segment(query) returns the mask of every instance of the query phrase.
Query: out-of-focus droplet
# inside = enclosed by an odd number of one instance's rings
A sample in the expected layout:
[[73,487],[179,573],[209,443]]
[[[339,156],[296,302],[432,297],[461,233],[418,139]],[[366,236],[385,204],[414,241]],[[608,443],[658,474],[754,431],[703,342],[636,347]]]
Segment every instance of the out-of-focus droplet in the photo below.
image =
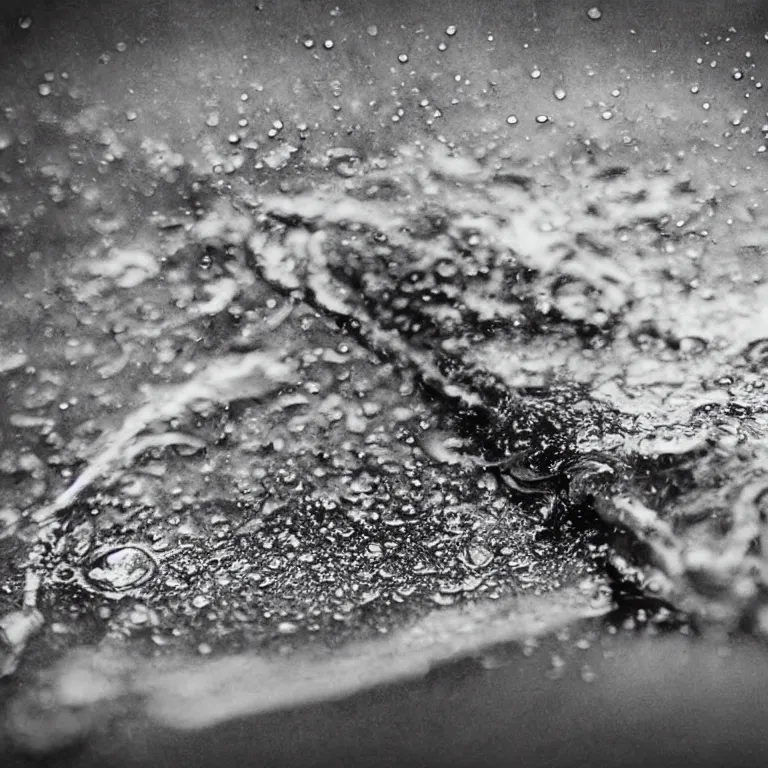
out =
[[455,25],[451,25],[446,28],[445,33],[445,34],[449,36],[453,36],[455,35],[457,31],[457,27]]
[[334,42],[330,39],[326,39],[323,44],[324,48],[329,50],[333,48],[334,46]]
[[376,25],[371,25],[367,27],[367,34],[372,37],[374,37],[378,35],[378,29]]
[[602,11],[597,7],[591,7],[587,12],[588,18],[594,21],[601,19],[602,15]]
[[556,99],[560,101],[564,100],[567,96],[565,89],[561,87],[554,88],[553,94]]
[[408,62],[409,58],[407,54],[403,53],[402,53],[398,55],[398,61],[402,64],[404,64]]
[[38,92],[41,96],[46,97],[52,93],[52,89],[49,83],[41,83],[38,87]]
[[614,117],[614,113],[610,110],[606,110],[601,113],[601,115],[602,119],[607,121],[612,119]]
[[29,16],[19,17],[18,24],[21,29],[29,29],[32,25],[32,18]]

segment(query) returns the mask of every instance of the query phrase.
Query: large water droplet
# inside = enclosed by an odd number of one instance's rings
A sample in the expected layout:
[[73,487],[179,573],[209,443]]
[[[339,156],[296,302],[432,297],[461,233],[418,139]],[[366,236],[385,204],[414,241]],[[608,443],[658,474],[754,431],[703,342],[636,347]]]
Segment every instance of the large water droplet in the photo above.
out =
[[135,588],[145,583],[152,578],[157,569],[157,564],[153,556],[143,549],[137,546],[130,545],[108,551],[95,559],[90,570],[86,573],[86,578],[100,589],[117,592]]

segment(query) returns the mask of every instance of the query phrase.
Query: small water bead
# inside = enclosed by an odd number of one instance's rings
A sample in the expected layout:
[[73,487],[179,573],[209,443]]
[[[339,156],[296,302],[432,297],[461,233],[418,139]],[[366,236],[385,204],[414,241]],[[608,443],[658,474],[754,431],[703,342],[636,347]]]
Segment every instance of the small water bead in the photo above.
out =
[[314,47],[315,43],[313,39],[309,38],[308,38],[303,41],[304,48],[311,49]]
[[371,25],[367,27],[367,34],[372,37],[376,37],[378,34],[378,29],[376,25]]
[[217,127],[219,125],[220,119],[218,112],[213,112],[208,115],[205,122],[206,126],[213,128]]
[[438,50],[442,52],[446,50],[447,50],[447,45],[446,43],[441,41],[437,46]]
[[602,119],[607,121],[612,119],[614,117],[614,113],[610,110],[606,110],[601,113],[601,115]]
[[334,46],[334,42],[330,39],[326,39],[323,44],[324,48],[329,50],[333,48]]
[[43,83],[38,86],[38,91],[41,96],[46,97],[52,93],[52,89],[49,83]]
[[0,128],[0,151],[7,149],[12,145],[14,141],[14,137],[11,132],[4,128]]
[[556,99],[560,101],[564,100],[567,95],[565,89],[561,87],[554,88],[553,94]]
[[538,124],[544,124],[548,122],[550,118],[546,115],[542,114],[538,115],[537,115],[535,119]]
[[55,78],[55,74],[53,72],[49,71],[45,73],[44,74],[44,80],[47,82],[53,82]]
[[693,85],[692,87],[691,85],[690,91],[692,94],[696,94],[699,93],[700,89],[698,85]]
[[455,35],[457,31],[457,27],[454,25],[450,25],[445,29],[445,34],[451,37]]
[[540,69],[536,67],[532,70],[530,74],[531,78],[535,79],[539,79],[540,78],[542,73]]
[[592,7],[587,11],[587,15],[590,20],[596,21],[602,18],[602,11],[597,7]]
[[126,112],[126,118],[129,122],[137,119],[137,112],[133,111],[134,110],[130,110]]
[[409,60],[409,58],[407,54],[403,53],[402,53],[398,55],[398,61],[402,64],[406,64]]
[[711,106],[712,105],[708,102],[704,102],[701,107],[705,110],[709,110]]
[[519,122],[517,116],[513,115],[509,115],[506,119],[506,122],[511,125],[515,125]]
[[28,16],[20,17],[18,21],[19,27],[22,29],[29,29],[32,25],[32,18]]
[[118,42],[116,45],[116,50],[119,52],[125,52],[127,49],[127,44],[124,42]]
[[739,81],[743,79],[744,75],[743,71],[741,69],[735,68],[732,73],[732,77],[735,81]]

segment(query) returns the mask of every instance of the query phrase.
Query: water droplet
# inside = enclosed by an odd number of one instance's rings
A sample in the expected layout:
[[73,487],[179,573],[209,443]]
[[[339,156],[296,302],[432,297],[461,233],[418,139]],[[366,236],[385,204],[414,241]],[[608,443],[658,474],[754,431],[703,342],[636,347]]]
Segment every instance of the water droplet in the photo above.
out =
[[537,115],[535,119],[537,123],[541,124],[545,124],[549,121],[549,117],[547,115],[542,114],[538,115]]
[[10,131],[5,128],[0,128],[0,151],[7,149],[13,144],[14,140],[14,136]]
[[308,38],[303,41],[305,48],[310,49],[314,47],[315,43],[313,39],[309,38]]
[[374,37],[378,35],[378,29],[376,25],[371,25],[367,27],[367,34],[370,36]]
[[323,45],[325,49],[332,49],[334,46],[334,42],[330,39],[328,39],[324,41]]
[[119,52],[125,52],[127,49],[127,44],[124,42],[118,42],[116,45],[116,50]]
[[602,11],[597,7],[591,7],[587,12],[588,18],[594,21],[601,19],[602,15]]
[[506,118],[506,122],[511,125],[516,125],[518,122],[518,117],[514,115],[510,115]]
[[220,120],[218,112],[213,112],[208,115],[205,122],[206,126],[213,128],[218,126]]
[[128,121],[132,121],[136,120],[138,115],[135,111],[131,110],[130,110],[126,112],[126,118]]
[[403,53],[402,53],[398,55],[398,61],[402,64],[404,64],[408,62],[409,58],[407,54]]
[[22,29],[29,29],[32,25],[32,18],[28,16],[20,17],[18,21],[19,27]]
[[41,96],[46,97],[52,93],[52,89],[49,83],[43,83],[38,86],[38,91]]
[[441,41],[438,45],[437,47],[439,51],[443,52],[443,51],[447,50],[447,45],[446,43]]
[[99,556],[94,560],[86,578],[100,589],[117,592],[135,588],[147,582],[155,573],[157,569],[157,564],[153,556],[145,550],[137,546],[130,545],[111,550]]
[[536,67],[532,70],[530,74],[531,78],[535,79],[539,79],[540,78],[542,73],[540,69]]
[[734,68],[732,72],[732,79],[736,80],[737,81],[742,80],[744,76],[744,74],[742,70],[738,68]]
[[602,119],[607,121],[612,119],[614,117],[614,113],[610,110],[606,110],[601,113],[601,115]]
[[553,94],[556,99],[561,101],[565,99],[567,95],[565,89],[561,87],[554,88]]
[[445,34],[449,36],[453,36],[455,35],[457,31],[457,27],[455,25],[451,25],[446,28],[445,33]]

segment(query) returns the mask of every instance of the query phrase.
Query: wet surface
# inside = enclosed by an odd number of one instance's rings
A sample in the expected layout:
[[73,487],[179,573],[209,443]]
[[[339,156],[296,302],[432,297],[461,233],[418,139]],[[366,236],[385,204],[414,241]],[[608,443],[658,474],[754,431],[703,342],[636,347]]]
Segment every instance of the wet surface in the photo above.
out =
[[87,2],[70,2],[65,10],[8,8],[0,79],[7,101],[0,129],[0,224],[4,232],[0,343],[0,615],[8,737],[25,751],[52,753],[106,733],[122,718],[193,729],[243,715],[329,698],[416,674],[490,644],[533,637],[616,610],[607,626],[666,633],[765,634],[763,530],[765,475],[765,193],[764,32],[755,2],[705,14],[696,30],[657,4],[568,8],[536,3],[483,11],[469,23],[459,6],[419,4],[388,18],[386,9],[347,9],[328,4],[234,4],[227,12],[194,2],[182,17],[169,6],[124,2],[96,21]]

